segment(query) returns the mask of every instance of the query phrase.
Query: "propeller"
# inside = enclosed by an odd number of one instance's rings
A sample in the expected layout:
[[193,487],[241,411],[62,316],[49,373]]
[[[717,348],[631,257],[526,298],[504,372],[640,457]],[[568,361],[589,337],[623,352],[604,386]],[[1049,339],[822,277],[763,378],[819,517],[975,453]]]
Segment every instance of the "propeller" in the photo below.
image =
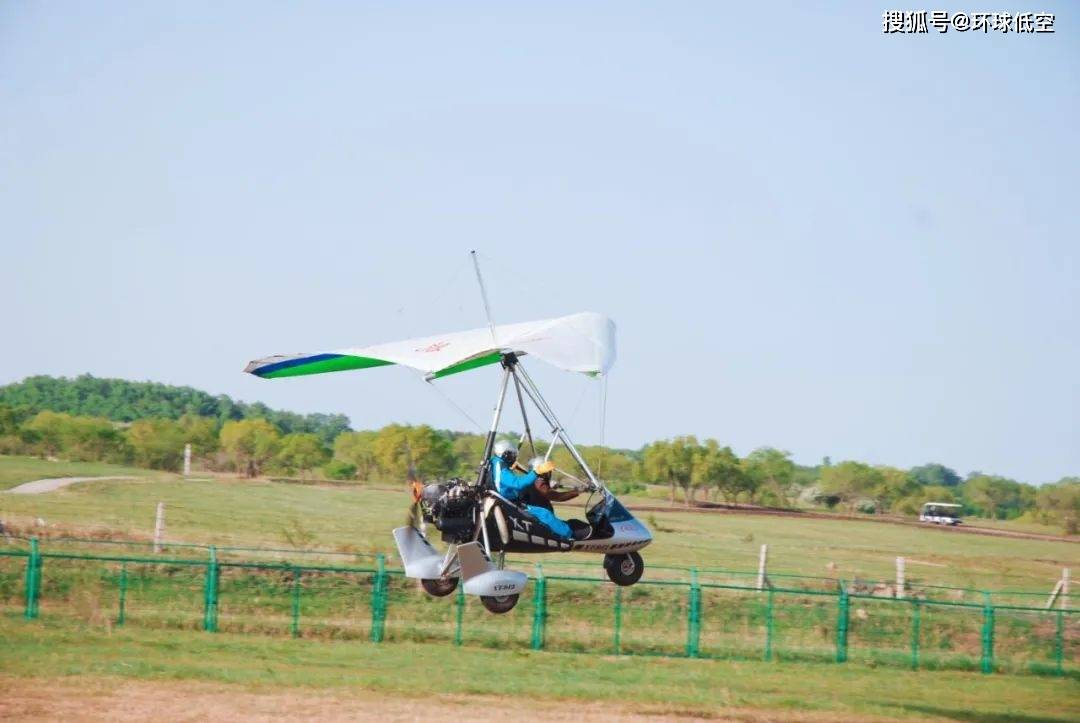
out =
[[405,444],[405,450],[407,465],[407,482],[410,488],[412,500],[407,509],[406,518],[406,525],[418,529],[424,524],[420,512],[420,502],[422,495],[423,485],[413,459],[410,447],[406,439]]

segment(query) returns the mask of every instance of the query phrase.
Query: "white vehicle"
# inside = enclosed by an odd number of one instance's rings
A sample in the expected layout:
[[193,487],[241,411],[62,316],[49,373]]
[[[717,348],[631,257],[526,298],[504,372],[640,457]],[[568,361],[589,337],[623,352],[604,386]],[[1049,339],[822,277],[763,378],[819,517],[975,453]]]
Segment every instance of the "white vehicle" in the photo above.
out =
[[[595,313],[580,313],[554,319],[496,326],[488,315],[489,327],[435,336],[323,353],[272,356],[250,362],[244,371],[267,379],[400,364],[421,371],[426,382],[481,367],[493,367],[501,372],[493,418],[475,477],[450,479],[424,486],[411,474],[413,500],[408,525],[392,530],[407,577],[419,579],[425,592],[438,598],[451,594],[462,580],[465,594],[477,595],[491,613],[505,613],[515,606],[529,578],[524,573],[503,569],[505,553],[585,552],[604,555],[604,572],[618,585],[634,585],[642,575],[644,563],[638,551],[653,541],[649,530],[628,512],[592,471],[525,369],[522,358],[527,356],[565,370],[595,376],[607,373],[615,359],[615,326],[609,318]],[[526,430],[516,444],[518,451],[526,444],[547,464],[556,445],[563,444],[576,464],[577,470],[554,469],[561,489],[571,488],[588,494],[584,520],[567,520],[576,533],[569,539],[554,532],[522,503],[499,494],[492,473],[492,458],[504,404],[511,386]],[[538,450],[528,423],[527,405],[536,411],[554,437],[545,451]],[[444,554],[437,551],[426,536],[426,524],[433,524],[448,547]],[[478,265],[476,271],[486,312],[488,308]]]
[[948,525],[953,526],[961,524],[961,520],[959,515],[962,505],[953,503],[935,502],[928,502],[923,505],[919,518],[920,522]]

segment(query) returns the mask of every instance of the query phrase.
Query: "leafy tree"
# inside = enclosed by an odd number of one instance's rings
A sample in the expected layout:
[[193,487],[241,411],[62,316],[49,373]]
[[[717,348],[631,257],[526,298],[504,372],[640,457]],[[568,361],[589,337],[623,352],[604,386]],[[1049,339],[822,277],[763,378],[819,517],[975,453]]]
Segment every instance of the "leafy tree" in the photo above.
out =
[[33,412],[27,407],[16,407],[0,404],[0,436],[18,436],[21,425],[28,419],[33,416]]
[[863,499],[872,498],[884,481],[885,477],[881,471],[864,463],[852,461],[845,461],[822,470],[821,483],[822,493],[834,495],[847,507],[849,512],[854,512],[857,505]]
[[920,486],[916,481],[916,486],[911,493],[893,502],[890,507],[891,511],[909,515],[918,515],[926,502],[962,503],[958,488],[954,487],[932,486]]
[[133,450],[134,460],[138,465],[156,469],[175,471],[181,467],[186,436],[184,428],[176,421],[165,419],[147,419],[134,422],[127,431],[127,439]]
[[888,466],[879,466],[877,469],[881,475],[881,480],[877,488],[871,491],[870,496],[874,499],[878,512],[891,511],[900,500],[908,498],[919,493],[923,488],[911,475],[908,471]]
[[752,498],[762,490],[769,490],[782,504],[790,506],[793,491],[791,487],[796,469],[795,464],[790,460],[790,452],[764,447],[755,450],[748,455],[744,462],[744,468],[751,481],[752,489],[751,494]]
[[313,414],[305,415],[271,409],[260,403],[248,404],[234,400],[224,395],[213,396],[197,389],[147,382],[97,378],[90,375],[83,375],[73,379],[36,376],[0,388],[0,404],[23,405],[34,411],[51,411],[104,418],[116,422],[132,422],[139,419],[156,418],[180,419],[184,414],[215,419],[218,426],[228,421],[255,418],[265,418],[284,433],[304,432],[317,434],[325,444],[330,444],[337,435],[349,428],[349,418],[339,414]]
[[953,470],[938,463],[929,463],[909,469],[910,476],[923,486],[933,486],[954,487],[960,484],[962,478]]
[[1028,487],[1010,479],[998,476],[980,474],[965,481],[960,488],[965,501],[977,514],[984,515],[992,519],[1006,519],[1017,516],[1034,501],[1023,488]]
[[599,447],[586,447],[582,452],[588,462],[595,467],[595,473],[605,481],[625,483],[635,481],[639,474],[639,463],[629,455],[622,451],[609,449],[605,450]]
[[120,462],[127,461],[130,451],[123,433],[107,420],[99,418],[70,416],[66,414],[45,411],[39,413],[23,425],[24,439],[36,445],[42,455],[52,457],[62,455],[76,461],[97,461]]
[[117,463],[127,462],[130,458],[130,450],[124,432],[108,419],[76,416],[71,418],[65,437],[65,453],[70,459],[78,461],[103,461]]
[[448,438],[427,425],[413,426],[387,425],[379,431],[374,442],[374,450],[379,470],[387,479],[404,480],[408,477],[411,467],[422,477],[446,474],[455,467],[451,442]]
[[216,420],[206,417],[201,417],[189,413],[181,416],[177,423],[183,431],[184,442],[192,445],[192,452],[193,456],[206,458],[217,450],[220,445]]
[[353,465],[354,475],[361,480],[370,480],[378,473],[378,465],[375,450],[375,443],[378,433],[374,431],[363,431],[359,432],[346,432],[338,436],[334,443],[334,459]]
[[750,478],[743,469],[737,456],[729,446],[721,447],[715,439],[707,439],[704,443],[702,451],[698,454],[694,465],[693,474],[695,483],[702,487],[714,486],[718,495],[722,495],[727,502],[735,502],[740,492],[750,491]]
[[[598,478],[608,482],[620,482],[625,483],[633,481],[639,474],[639,464],[624,451],[607,449],[596,446],[581,446],[577,448]],[[564,445],[560,444],[555,447],[551,457],[559,468],[576,476],[583,476],[579,466]],[[544,456],[549,445],[546,440],[536,440],[537,456]],[[532,456],[531,450],[527,442],[522,449],[523,463],[527,463]]]
[[298,470],[303,474],[307,474],[312,469],[321,465],[328,460],[329,454],[323,446],[319,437],[311,433],[295,433],[286,435],[281,439],[275,460],[288,471]]
[[64,446],[65,438],[71,417],[69,415],[50,411],[41,411],[33,418],[23,425],[22,430],[26,435],[26,439],[36,444],[43,457],[56,457]]
[[1048,524],[1056,524],[1061,526],[1066,534],[1073,535],[1080,533],[1080,477],[1066,477],[1053,484],[1042,485],[1037,492],[1036,501],[1038,519]]
[[485,436],[473,434],[455,434],[452,441],[452,453],[456,462],[453,474],[467,479],[475,477],[479,465],[483,462],[482,457],[486,440]]
[[278,447],[280,435],[276,427],[262,419],[227,422],[222,428],[220,435],[221,446],[235,464],[237,471],[247,477],[254,477],[261,473],[263,465],[273,457]]
[[686,505],[691,504],[694,461],[700,447],[695,436],[680,436],[668,441],[655,442],[645,448],[643,459],[644,472],[648,478],[655,482],[668,484],[670,489],[670,501],[674,502],[675,488],[679,487],[683,489]]

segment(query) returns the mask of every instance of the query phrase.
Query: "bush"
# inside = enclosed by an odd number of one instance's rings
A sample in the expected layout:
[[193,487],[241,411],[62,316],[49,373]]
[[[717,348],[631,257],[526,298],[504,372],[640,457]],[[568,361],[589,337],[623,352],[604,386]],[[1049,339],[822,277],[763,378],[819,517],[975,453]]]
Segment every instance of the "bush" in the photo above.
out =
[[611,492],[617,495],[629,495],[640,492],[646,491],[646,485],[640,482],[626,481],[624,482],[612,482],[607,485]]
[[323,467],[323,473],[328,479],[339,480],[352,480],[356,478],[357,470],[357,466],[352,463],[339,460],[332,460]]

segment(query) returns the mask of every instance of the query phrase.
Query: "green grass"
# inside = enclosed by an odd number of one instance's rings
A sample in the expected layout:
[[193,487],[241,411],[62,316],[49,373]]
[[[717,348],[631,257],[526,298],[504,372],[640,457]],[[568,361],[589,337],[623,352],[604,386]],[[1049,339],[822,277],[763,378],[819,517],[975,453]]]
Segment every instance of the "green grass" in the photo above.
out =
[[[402,695],[414,689],[416,676],[400,676],[401,668],[419,672],[437,691],[630,701],[706,715],[727,707],[825,711],[848,715],[935,716],[969,720],[1063,720],[1075,718],[1080,616],[1066,616],[1065,679],[1008,675],[1013,671],[1052,671],[1055,615],[1000,610],[996,620],[995,677],[965,673],[978,667],[982,610],[978,608],[923,607],[920,663],[935,672],[907,672],[913,606],[900,601],[853,599],[847,665],[828,664],[836,652],[837,599],[776,593],[772,664],[761,663],[765,637],[764,594],[707,587],[702,593],[701,653],[721,659],[700,661],[655,657],[684,655],[688,595],[684,586],[641,585],[623,591],[621,651],[630,656],[568,655],[573,652],[603,653],[613,650],[613,586],[550,580],[545,653],[528,652],[533,612],[532,585],[513,612],[492,617],[471,597],[463,608],[463,648],[454,648],[455,600],[432,600],[399,576],[391,577],[385,645],[369,644],[372,576],[367,573],[305,573],[300,580],[300,640],[290,640],[292,572],[222,567],[218,635],[202,634],[204,566],[127,564],[126,626],[117,629],[119,563],[48,558],[43,567],[41,622],[20,619],[25,558],[0,557],[0,670],[22,676],[119,675],[155,680],[194,679],[259,686],[355,686]],[[768,542],[775,584],[797,584],[780,573],[889,579],[896,554],[908,557],[908,578],[933,583],[1038,591],[1023,601],[1041,604],[1063,566],[1080,567],[1080,547],[1066,542],[997,538],[870,522],[663,511],[641,515],[657,538],[645,552],[648,580],[685,579],[685,572],[662,569],[666,564],[746,570],[747,576],[701,574],[702,581],[751,581],[759,546]],[[166,502],[167,538],[227,545],[328,548],[396,557],[389,529],[404,523],[407,493],[379,488],[305,485],[232,479],[185,481],[175,475],[149,473],[137,480],[90,482],[35,496],[0,495],[0,518],[19,527],[41,516],[49,536],[86,533],[114,538],[150,539],[157,501]],[[0,479],[23,481],[47,476],[121,474],[109,466],[55,473],[57,463],[0,457]],[[523,570],[542,560],[547,574],[600,574],[599,557],[568,554],[528,558],[516,564]],[[370,566],[370,557],[349,555],[310,563]],[[45,551],[87,550],[75,545],[46,540]],[[173,548],[168,555],[205,557],[205,551]],[[233,561],[261,556],[235,552],[221,558]],[[580,507],[567,507],[562,516],[579,515]],[[95,552],[123,549],[99,544]],[[300,565],[309,558],[284,555]]]
[[690,715],[718,715],[733,707],[775,712],[816,711],[838,715],[910,718],[931,716],[959,720],[1014,721],[1067,721],[1080,717],[1080,685],[1076,680],[983,675],[958,672],[917,673],[831,664],[801,664],[594,656],[474,649],[432,644],[288,640],[237,635],[114,629],[110,631],[67,623],[33,622],[0,617],[0,636],[6,641],[0,659],[0,672],[19,677],[105,676],[152,681],[198,680],[265,690],[300,687],[322,690],[361,689],[406,696],[417,695],[418,680],[425,694],[477,694],[507,696],[527,706],[527,699],[602,701]]
[[151,470],[94,462],[83,462],[51,461],[30,457],[0,455],[0,490],[6,490],[26,482],[47,478],[120,475],[127,476],[153,477],[161,474]]
[[[856,520],[806,519],[748,515],[669,512],[642,513],[641,518],[654,529],[654,543],[644,551],[649,577],[663,577],[662,565],[734,569],[750,573],[756,569],[760,544],[769,543],[769,571],[845,578],[892,579],[896,556],[906,556],[909,581],[961,587],[1026,590],[1048,594],[1064,567],[1080,568],[1080,544],[1056,541],[1002,538]],[[156,504],[165,501],[167,539],[223,545],[302,546],[395,554],[390,529],[405,523],[408,493],[368,487],[321,486],[228,479],[193,481],[143,470],[146,479],[84,483],[41,495],[0,495],[0,519],[26,526],[40,516],[53,531],[102,533],[146,540],[152,536]],[[0,479],[35,478],[44,461],[0,456]],[[600,574],[599,557],[568,554],[531,558],[551,563],[551,572],[572,561],[589,574]],[[566,505],[559,512],[564,517],[581,516],[581,506]],[[721,576],[713,579],[731,581],[740,579]],[[77,466],[80,475],[90,466]]]

